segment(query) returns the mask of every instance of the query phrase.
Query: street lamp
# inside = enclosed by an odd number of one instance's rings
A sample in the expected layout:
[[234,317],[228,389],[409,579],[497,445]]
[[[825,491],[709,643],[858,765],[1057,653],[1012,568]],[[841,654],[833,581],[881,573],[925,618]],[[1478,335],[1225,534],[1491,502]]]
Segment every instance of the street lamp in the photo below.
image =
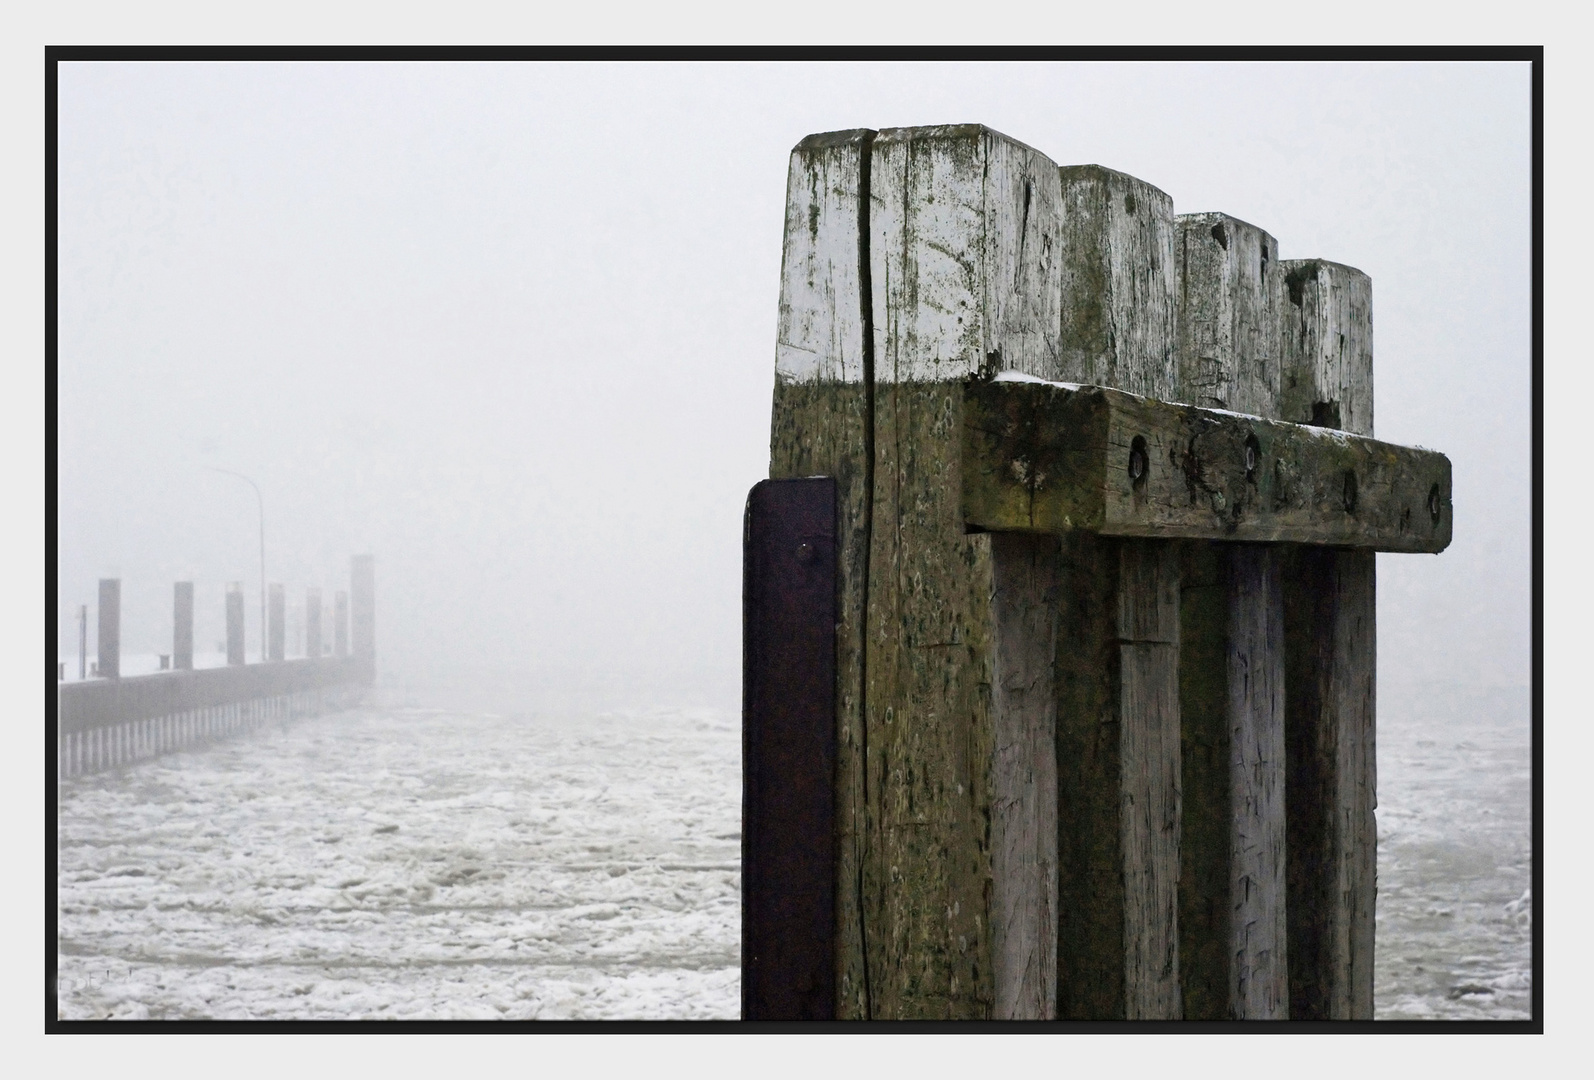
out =
[[266,662],[268,643],[266,601],[265,558],[263,500],[259,487],[253,480],[242,474],[229,470],[213,467],[207,467],[214,471],[238,478],[249,484],[255,491],[259,513],[260,563],[261,644],[262,654],[262,663]]

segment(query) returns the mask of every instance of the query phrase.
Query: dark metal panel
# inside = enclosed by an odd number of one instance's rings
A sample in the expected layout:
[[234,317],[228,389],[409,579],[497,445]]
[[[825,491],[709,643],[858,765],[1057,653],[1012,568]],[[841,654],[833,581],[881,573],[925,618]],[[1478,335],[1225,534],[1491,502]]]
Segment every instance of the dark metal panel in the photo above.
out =
[[834,940],[834,841],[836,550],[835,481],[828,477],[761,481],[749,494],[744,522],[743,821],[742,1017],[749,1020],[833,1019],[835,1007]]

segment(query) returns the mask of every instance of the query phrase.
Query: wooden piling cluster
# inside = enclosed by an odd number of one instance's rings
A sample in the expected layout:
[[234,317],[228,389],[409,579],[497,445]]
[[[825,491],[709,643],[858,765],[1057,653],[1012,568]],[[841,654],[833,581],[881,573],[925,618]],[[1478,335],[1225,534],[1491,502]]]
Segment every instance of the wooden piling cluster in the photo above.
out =
[[[266,721],[290,719],[356,703],[375,675],[374,613],[375,595],[374,559],[358,555],[350,562],[354,601],[338,591],[335,621],[337,656],[322,656],[320,633],[320,589],[310,588],[306,594],[306,657],[284,659],[284,589],[273,583],[267,635],[271,661],[255,664],[244,663],[243,594],[235,582],[226,591],[227,667],[195,670],[193,666],[193,582],[177,582],[174,587],[172,670],[132,678],[120,676],[120,580],[103,578],[100,583],[98,679],[58,682],[56,720],[57,776],[69,777],[113,767],[253,729]],[[355,628],[353,656],[347,648],[351,608]]]
[[834,1014],[842,1018],[1151,1019],[1371,1018],[1374,873],[1374,550],[1440,551],[1451,538],[1450,470],[1442,455],[1372,441],[1371,284],[1358,270],[1321,260],[1283,261],[1273,236],[1225,214],[1175,214],[1172,199],[1146,182],[1096,165],[1060,167],[1041,153],[984,127],[969,125],[811,135],[792,152],[788,182],[769,476],[836,479]]

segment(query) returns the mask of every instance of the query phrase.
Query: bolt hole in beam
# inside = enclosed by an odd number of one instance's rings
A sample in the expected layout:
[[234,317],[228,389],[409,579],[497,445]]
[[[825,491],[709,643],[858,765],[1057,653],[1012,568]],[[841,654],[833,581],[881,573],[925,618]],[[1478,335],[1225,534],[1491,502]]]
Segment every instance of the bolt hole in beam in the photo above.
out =
[[1436,482],[1430,489],[1427,505],[1432,522],[1436,524],[1440,521],[1443,504],[1440,485]]
[[1128,465],[1128,473],[1132,483],[1137,487],[1144,486],[1148,470],[1148,454],[1146,438],[1136,435],[1132,441]]
[[1244,455],[1245,477],[1248,484],[1255,487],[1257,483],[1257,471],[1261,453],[1259,441],[1254,433],[1247,437],[1244,448]]

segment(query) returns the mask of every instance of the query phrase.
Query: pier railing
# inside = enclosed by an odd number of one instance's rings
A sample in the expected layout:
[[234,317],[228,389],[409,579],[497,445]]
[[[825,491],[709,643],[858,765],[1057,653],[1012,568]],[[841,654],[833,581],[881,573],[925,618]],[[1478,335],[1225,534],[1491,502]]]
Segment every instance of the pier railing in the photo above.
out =
[[[375,676],[374,558],[362,554],[351,559],[349,593],[336,593],[334,655],[323,655],[320,588],[307,589],[305,658],[284,660],[283,587],[274,584],[270,617],[264,629],[272,660],[256,664],[245,664],[242,593],[233,587],[226,594],[228,664],[224,667],[195,669],[193,659],[193,582],[175,583],[172,669],[139,676],[121,677],[120,580],[101,580],[96,677],[64,682],[64,664],[58,665],[55,720],[57,776],[64,778],[94,772],[248,731],[268,721],[300,717],[355,705]],[[84,607],[80,635],[80,672],[86,669],[87,611]]]
[[58,684],[57,773],[65,778],[103,770],[253,729],[268,721],[315,714],[356,704],[367,683],[367,666],[355,656],[304,659]]

